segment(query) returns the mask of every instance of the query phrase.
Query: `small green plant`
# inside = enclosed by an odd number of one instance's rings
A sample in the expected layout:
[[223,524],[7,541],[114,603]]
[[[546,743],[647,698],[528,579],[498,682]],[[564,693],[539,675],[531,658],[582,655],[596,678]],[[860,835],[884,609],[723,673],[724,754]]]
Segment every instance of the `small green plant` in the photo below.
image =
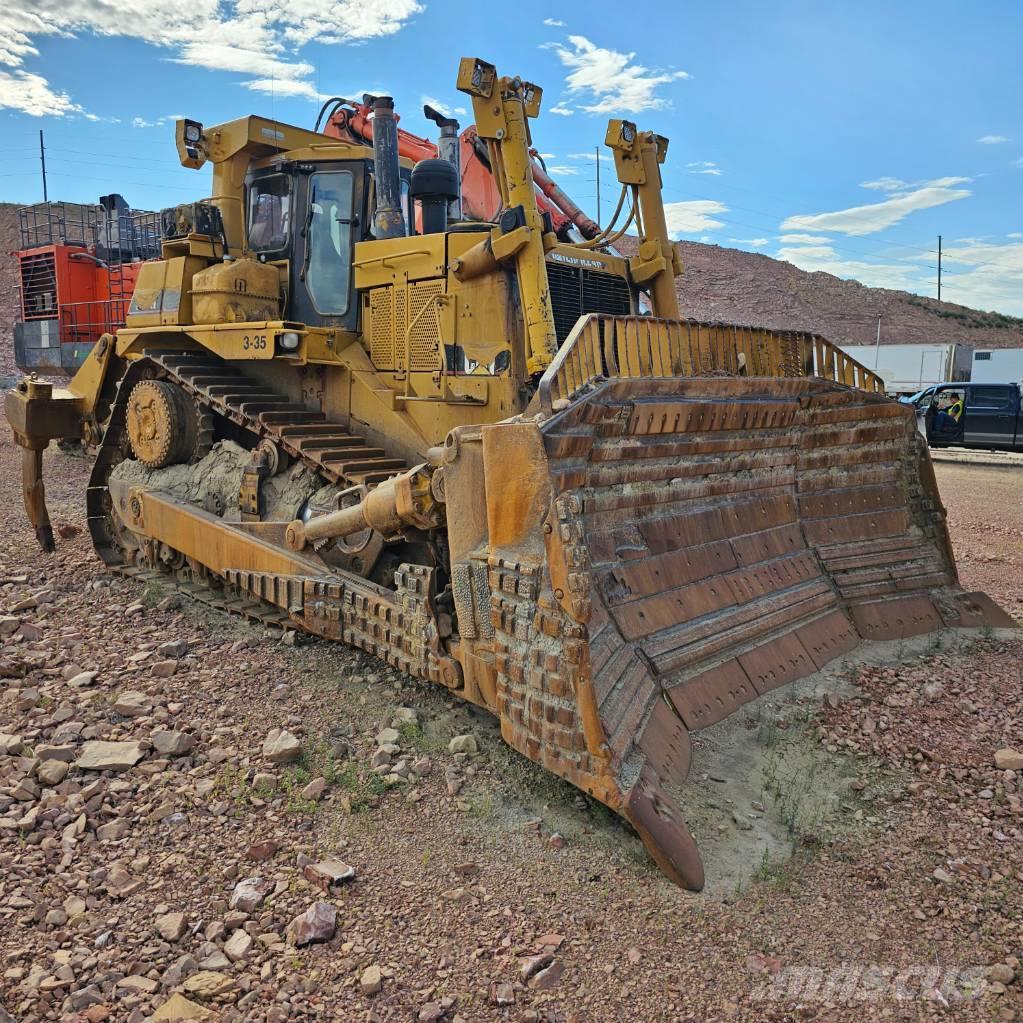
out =
[[236,765],[227,763],[222,768],[215,781],[213,792],[222,799],[226,799],[233,803],[237,810],[247,805],[250,792],[246,779],[246,772]]
[[319,804],[314,800],[308,799],[302,796],[301,792],[310,779],[308,769],[298,766],[283,775],[279,782],[277,792],[284,798],[286,810],[293,814],[303,816],[310,816],[315,814],[319,808]]
[[373,802],[387,791],[388,787],[382,777],[372,772],[361,775],[355,763],[349,763],[337,768],[334,775],[336,785],[348,793],[352,812],[357,813],[371,806]]
[[469,811],[472,816],[482,820],[491,820],[495,815],[495,806],[492,793],[488,791],[484,791],[479,793],[474,793],[469,802]]
[[398,728],[399,735],[403,745],[411,746],[415,748],[419,748],[424,737],[423,732],[419,724],[413,721],[400,721]]
[[767,884],[782,890],[787,890],[793,884],[797,871],[797,866],[792,859],[779,862],[771,862],[767,848],[765,849],[762,859],[753,875],[753,880],[763,884]]

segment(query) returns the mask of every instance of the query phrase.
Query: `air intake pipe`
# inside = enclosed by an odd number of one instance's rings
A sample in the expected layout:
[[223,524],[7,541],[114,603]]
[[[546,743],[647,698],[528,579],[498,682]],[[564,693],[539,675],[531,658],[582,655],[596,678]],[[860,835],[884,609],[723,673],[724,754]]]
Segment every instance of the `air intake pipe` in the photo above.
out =
[[375,172],[375,187],[376,203],[373,222],[375,238],[381,239],[405,236],[406,232],[404,217],[402,213],[397,124],[394,113],[394,103],[391,97],[382,96],[374,98],[373,141]]

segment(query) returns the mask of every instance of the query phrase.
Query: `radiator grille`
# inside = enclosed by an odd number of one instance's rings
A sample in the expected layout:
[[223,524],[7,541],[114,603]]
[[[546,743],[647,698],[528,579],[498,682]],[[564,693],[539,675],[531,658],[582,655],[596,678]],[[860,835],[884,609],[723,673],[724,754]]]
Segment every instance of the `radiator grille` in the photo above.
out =
[[631,311],[631,300],[628,282],[623,278],[612,274],[584,268],[571,267],[549,262],[547,269],[554,315],[556,335],[559,343],[563,343],[580,316],[586,313],[598,313],[608,315],[629,315]]

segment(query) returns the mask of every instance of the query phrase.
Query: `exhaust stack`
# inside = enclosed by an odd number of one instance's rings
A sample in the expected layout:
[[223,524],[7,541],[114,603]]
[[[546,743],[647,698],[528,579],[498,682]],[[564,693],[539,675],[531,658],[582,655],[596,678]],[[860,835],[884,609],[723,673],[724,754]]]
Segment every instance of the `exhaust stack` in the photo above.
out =
[[401,192],[397,127],[392,97],[381,96],[374,99],[373,137],[376,204],[374,215],[374,235],[379,239],[405,236],[406,230],[401,205]]
[[449,201],[447,217],[451,221],[460,221],[462,217],[461,188],[461,160],[459,130],[459,122],[455,119],[446,116],[429,105],[423,105],[424,116],[435,123],[440,130],[437,146],[439,158],[447,162],[454,168],[457,191],[456,196]]

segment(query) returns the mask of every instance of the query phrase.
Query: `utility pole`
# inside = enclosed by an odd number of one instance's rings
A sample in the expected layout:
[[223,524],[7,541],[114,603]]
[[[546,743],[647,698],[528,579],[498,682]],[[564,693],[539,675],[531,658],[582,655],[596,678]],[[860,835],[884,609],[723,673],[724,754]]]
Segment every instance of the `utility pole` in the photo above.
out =
[[938,275],[937,280],[937,300],[941,302],[941,289],[942,267],[942,236],[938,235],[938,258],[937,271]]
[[875,345],[875,370],[877,370],[879,363],[879,351],[881,340],[881,315],[879,312],[877,320],[876,347]]
[[600,205],[601,201],[600,188],[600,150],[599,146],[595,146],[596,187],[596,222],[598,227],[600,227]]
[[42,175],[43,195],[44,202],[48,201],[46,170],[45,159],[45,151],[43,133],[41,128],[39,132],[40,155]]

